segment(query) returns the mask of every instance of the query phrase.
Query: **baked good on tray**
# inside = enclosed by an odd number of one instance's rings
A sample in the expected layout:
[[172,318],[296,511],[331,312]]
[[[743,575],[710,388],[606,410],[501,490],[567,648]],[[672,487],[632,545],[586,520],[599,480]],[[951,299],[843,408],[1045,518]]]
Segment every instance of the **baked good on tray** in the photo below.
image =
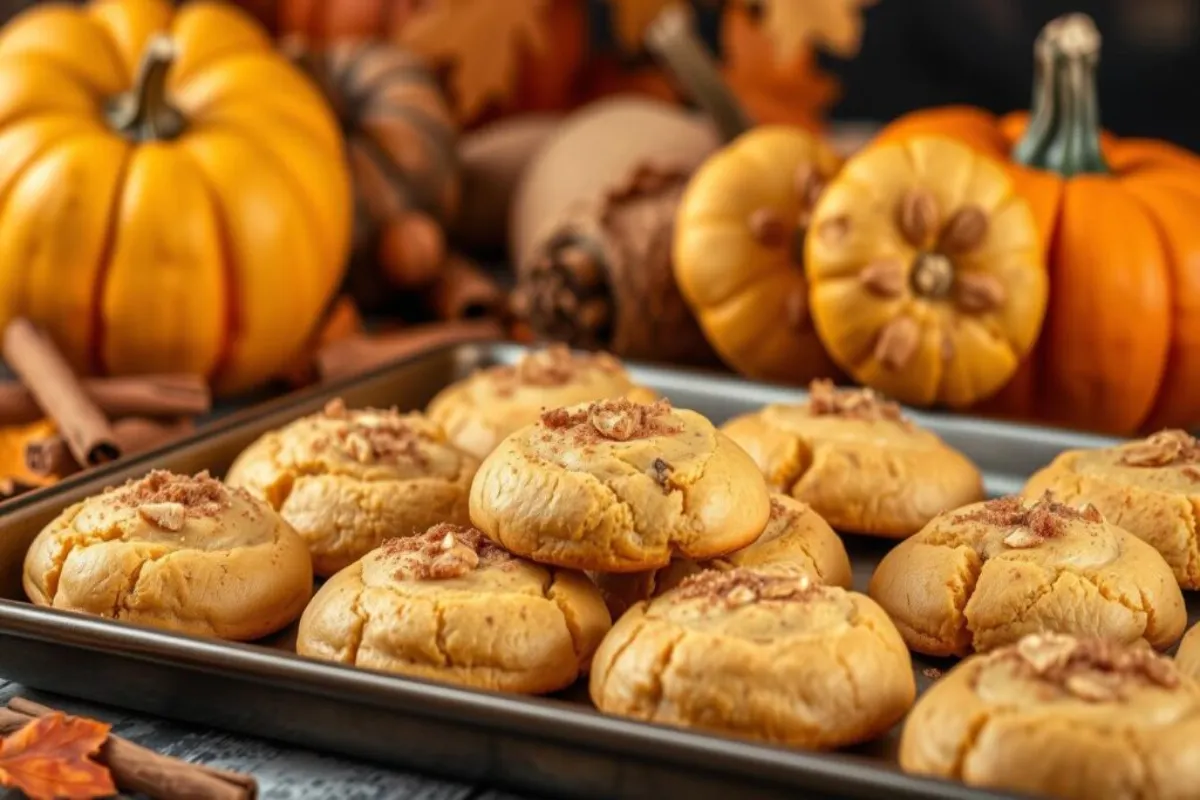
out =
[[305,417],[259,438],[236,459],[225,480],[232,485],[242,486],[274,507],[308,542],[316,575],[329,576],[358,559],[389,537],[412,535],[440,522],[467,523],[468,491],[479,461],[448,443],[442,427],[419,414],[377,409],[348,410],[341,401],[333,401],[320,413]]
[[1190,628],[1182,639],[1177,650],[1175,658],[1177,665],[1182,672],[1195,679],[1200,680],[1200,622]]
[[885,613],[865,595],[814,583],[808,576],[787,570],[737,568],[726,571],[707,571],[689,577],[676,588],[647,602],[637,604],[615,624],[597,651],[590,676],[590,697],[602,712],[648,721],[704,729],[806,748],[833,748],[872,739],[886,732],[911,707],[916,691],[909,651]]
[[515,365],[500,365],[481,370],[441,391],[426,407],[429,417],[444,426],[453,444],[481,459],[509,434],[536,421],[544,410],[609,398],[628,397],[635,400],[652,401],[655,395],[651,390],[635,385],[617,358],[605,353],[574,353],[562,345],[553,345],[545,349],[526,353]]
[[1031,477],[1023,491],[1032,497],[1049,491],[1065,503],[1092,503],[1111,522],[1120,526],[1155,547],[1171,566],[1180,585],[1188,589],[1200,589],[1200,543],[1197,530],[1197,511],[1200,507],[1200,442],[1183,430],[1165,430],[1140,440],[1105,449],[1069,451],[1061,454],[1048,466]]
[[806,403],[774,404],[728,422],[720,429],[748,452],[761,469],[772,489],[808,503],[817,513],[839,531],[894,538],[912,535],[939,512],[984,498],[981,474],[965,456],[905,417],[897,404],[883,400],[868,389],[837,389],[828,381],[813,381]]
[[33,603],[197,635],[249,642],[277,631],[298,618],[311,596],[313,576],[309,554],[302,539],[269,506],[240,489],[232,489],[203,473],[191,477],[155,470],[143,478],[106,491],[67,508],[36,537],[25,557],[23,576],[25,592]]
[[772,494],[768,525],[755,541],[745,547],[722,556],[700,562],[687,558],[674,559],[663,569],[638,573],[596,573],[591,576],[604,596],[609,609],[615,620],[635,603],[661,594],[674,588],[689,576],[707,569],[728,570],[738,567],[756,568],[773,567],[796,570],[823,584],[850,589],[852,580],[851,564],[845,546],[830,526],[806,504],[785,495]]
[[491,690],[524,693],[547,693],[572,685],[589,666],[593,652],[610,626],[610,619],[596,588],[580,573],[543,567],[511,555],[473,529],[442,523],[419,535],[389,540],[324,583],[303,614],[297,640],[298,654],[364,667]]
[[963,655],[1009,644],[1030,633],[1051,632],[1099,636],[1126,643],[1144,639],[1159,650],[1172,645],[1182,633],[1187,620],[1183,597],[1167,564],[1153,548],[1105,519],[1094,507],[1074,508],[1046,498],[1004,497],[940,515],[920,532],[896,546],[880,562],[870,582],[869,594],[887,611],[912,650],[934,656]]
[[484,460],[471,487],[470,516],[477,528],[512,552],[543,563],[592,571],[631,572],[665,567],[673,555],[704,560],[753,543],[767,524],[770,505],[766,484],[748,456],[699,413],[674,408],[665,400],[644,404],[618,398],[544,412],[539,421],[509,436]]
[[990,653],[971,657],[953,668],[924,693],[908,717],[902,734],[899,756],[901,767],[908,772],[960,780],[973,786],[1072,800],[1123,798],[1149,800],[1195,797],[1200,783],[1200,687],[1166,658],[1141,645],[1119,645],[1109,641],[1053,635],[1032,635]]

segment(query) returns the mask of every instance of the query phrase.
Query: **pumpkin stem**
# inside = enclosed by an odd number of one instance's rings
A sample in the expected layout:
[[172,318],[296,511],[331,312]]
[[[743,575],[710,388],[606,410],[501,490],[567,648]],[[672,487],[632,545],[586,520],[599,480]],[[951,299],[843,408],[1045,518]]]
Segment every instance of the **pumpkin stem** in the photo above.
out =
[[689,8],[681,3],[674,3],[663,10],[647,29],[645,37],[647,48],[662,61],[668,72],[676,78],[695,102],[700,105],[714,123],[725,142],[731,142],[752,127],[753,123],[722,77],[714,59],[694,31]]
[[1096,74],[1101,42],[1101,37],[1092,19],[1084,13],[1074,13],[1057,18],[1046,25],[1035,44],[1035,80],[1030,120],[1026,132],[1013,149],[1012,160],[1030,167],[1054,171],[1066,177],[1084,173],[1104,174],[1110,171],[1102,155]]
[[168,101],[166,87],[168,73],[177,55],[177,48],[168,36],[160,34],[151,37],[146,46],[133,88],[110,102],[107,113],[110,125],[131,139],[137,141],[173,139],[181,134],[186,124],[183,115]]

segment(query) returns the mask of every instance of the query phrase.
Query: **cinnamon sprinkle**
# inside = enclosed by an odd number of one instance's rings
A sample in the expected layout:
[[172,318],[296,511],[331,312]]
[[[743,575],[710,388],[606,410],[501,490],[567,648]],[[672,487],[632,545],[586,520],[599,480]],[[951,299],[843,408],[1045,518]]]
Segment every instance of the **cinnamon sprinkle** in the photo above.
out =
[[381,546],[385,557],[402,559],[402,566],[396,572],[397,579],[442,580],[461,577],[474,569],[488,567],[513,557],[475,528],[443,523],[432,527],[422,534],[407,537],[387,539]]
[[728,608],[734,608],[755,603],[769,601],[804,602],[821,593],[821,587],[805,575],[782,575],[762,573],[743,568],[736,568],[725,571],[707,570],[689,576],[671,593],[683,600],[702,599],[721,604]]
[[1176,429],[1166,429],[1158,432],[1139,442],[1130,443],[1117,448],[1121,453],[1119,463],[1129,466],[1140,467],[1155,467],[1185,464],[1194,464],[1200,462],[1200,442],[1185,431]]
[[1160,655],[1147,646],[1128,646],[1097,638],[1080,639],[1072,636],[1047,633],[1026,636],[1015,644],[997,651],[990,657],[1013,664],[1020,675],[1056,686],[1084,701],[1100,702],[1124,699],[1133,684],[1149,685],[1167,689],[1176,688],[1180,682],[1179,673],[1170,659]]
[[813,416],[837,416],[845,418],[872,421],[888,421],[911,427],[912,423],[903,415],[901,407],[894,402],[886,401],[869,388],[857,389],[838,389],[829,379],[820,379],[810,382],[809,389],[808,409]]
[[1102,523],[1105,519],[1094,506],[1088,504],[1081,508],[1075,508],[1053,500],[1051,494],[1047,492],[1033,504],[1027,504],[1020,496],[1007,496],[989,501],[973,511],[958,516],[957,521],[966,523],[977,522],[998,527],[1006,527],[1014,529],[1004,541],[1012,547],[1031,547],[1060,535],[1064,532],[1066,523],[1076,521]]
[[640,404],[624,398],[594,402],[584,408],[573,411],[563,408],[546,411],[541,416],[541,424],[548,429],[562,431],[572,437],[577,444],[585,445],[605,441],[623,441],[669,435],[678,432],[679,428],[667,420],[672,408],[668,400],[661,399],[649,404]]
[[162,470],[155,470],[139,480],[130,480],[117,491],[116,502],[126,508],[172,504],[182,506],[190,516],[216,516],[231,506],[231,493],[228,488],[205,471],[189,477]]
[[402,416],[396,408],[385,410],[368,408],[349,412],[339,398],[325,406],[323,414],[327,419],[342,421],[346,424],[339,428],[329,437],[317,439],[312,446],[318,453],[334,445],[361,463],[391,462],[406,458],[420,466],[425,465],[427,459],[422,449],[422,440],[432,441],[433,437]]
[[622,369],[620,362],[610,354],[602,352],[576,355],[566,345],[556,344],[543,350],[526,354],[514,365],[497,366],[488,371],[490,379],[500,396],[509,396],[522,386],[548,387],[565,385],[576,378],[580,373],[593,369],[613,374],[621,373]]

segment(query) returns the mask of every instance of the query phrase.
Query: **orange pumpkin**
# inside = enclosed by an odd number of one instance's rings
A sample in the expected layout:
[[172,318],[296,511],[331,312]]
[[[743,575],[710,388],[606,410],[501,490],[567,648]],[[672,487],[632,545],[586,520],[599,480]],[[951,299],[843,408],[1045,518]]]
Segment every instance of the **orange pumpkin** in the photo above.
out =
[[1048,259],[1050,291],[1046,321],[1035,350],[1006,388],[982,410],[1115,434],[1200,424],[1200,269],[1200,157],[1160,141],[1117,138],[1100,130],[1095,74],[1101,40],[1090,18],[1074,13],[1047,25],[1036,45],[1038,76],[1031,115],[1015,114],[1000,118],[971,107],[926,110],[901,119],[883,132],[877,142],[888,143],[930,133],[952,136],[989,155],[1010,160],[1009,173],[1033,208]]
[[99,0],[87,6],[45,5],[30,9],[0,30],[0,325],[21,314],[45,326],[78,369],[100,373],[194,372],[211,376],[218,391],[242,391],[277,373],[300,348],[343,275],[352,205],[337,123],[311,84],[272,49],[269,39],[257,24],[231,6],[198,1],[177,11],[165,0]]

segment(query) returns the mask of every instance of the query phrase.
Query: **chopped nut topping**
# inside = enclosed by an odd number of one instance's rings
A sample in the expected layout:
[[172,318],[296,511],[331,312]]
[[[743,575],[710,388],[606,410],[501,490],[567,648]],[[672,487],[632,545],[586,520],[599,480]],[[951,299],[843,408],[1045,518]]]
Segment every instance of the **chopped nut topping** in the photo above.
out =
[[219,481],[211,477],[207,471],[189,477],[162,470],[154,470],[140,480],[130,481],[115,492],[116,501],[124,507],[141,509],[148,506],[177,505],[184,509],[186,514],[197,516],[216,516],[231,505],[231,492]]
[[576,378],[580,373],[590,370],[597,370],[609,373],[620,373],[623,369],[619,361],[608,353],[581,354],[575,355],[566,345],[556,344],[539,351],[527,353],[514,365],[495,366],[486,373],[501,396],[511,395],[521,386],[535,386],[544,387],[565,385]]
[[396,574],[398,579],[441,580],[461,577],[478,568],[490,566],[512,558],[510,554],[491,541],[478,530],[444,523],[434,526],[422,534],[386,540],[381,547],[385,555],[400,560],[400,567]]
[[974,510],[957,516],[958,522],[978,522],[998,527],[1012,528],[1003,541],[1009,547],[1024,549],[1036,546],[1063,533],[1065,524],[1070,521],[1082,521],[1101,524],[1105,519],[1093,505],[1086,504],[1077,509],[1053,500],[1048,491],[1043,497],[1029,505],[1020,496],[1008,496],[991,500]]
[[1003,541],[1006,546],[1016,549],[1022,549],[1031,548],[1041,544],[1044,539],[1027,528],[1019,527],[1014,529],[1007,535]]
[[621,441],[673,434],[679,429],[667,420],[672,410],[669,401],[661,399],[649,404],[636,403],[624,398],[594,402],[582,409],[572,412],[567,409],[557,409],[545,412],[541,415],[541,424],[552,430],[560,430],[570,433],[578,443],[585,444],[604,440]]
[[327,409],[325,416],[345,422],[327,439],[318,440],[315,445],[320,451],[334,445],[351,458],[363,464],[390,463],[403,459],[422,464],[426,461],[421,441],[435,441],[434,435],[422,425],[420,420],[401,415],[397,410],[362,409],[343,412],[339,415],[330,417]]
[[184,524],[186,516],[186,508],[178,502],[161,502],[140,505],[137,509],[139,515],[156,526],[166,530],[175,532],[181,530]]
[[1171,689],[1179,685],[1179,675],[1172,661],[1143,645],[1121,645],[1104,639],[1084,639],[1053,633],[1028,635],[1014,645],[994,652],[990,658],[1014,662],[1022,675],[1056,685],[1084,702],[1109,702],[1124,699],[1131,685],[1139,684]]
[[1123,445],[1117,449],[1121,452],[1120,463],[1130,466],[1143,467],[1167,466],[1200,462],[1200,442],[1183,430],[1169,429],[1153,434],[1143,441]]
[[702,599],[717,602],[730,609],[765,601],[805,602],[823,590],[805,574],[774,574],[762,573],[743,568],[735,568],[724,571],[708,570],[689,576],[671,593],[683,600]]
[[829,379],[819,379],[811,382],[809,386],[809,400],[807,406],[810,413],[815,416],[836,416],[853,419],[872,420],[884,420],[906,424],[911,424],[903,415],[899,405],[883,399],[869,388],[859,389],[837,389]]

